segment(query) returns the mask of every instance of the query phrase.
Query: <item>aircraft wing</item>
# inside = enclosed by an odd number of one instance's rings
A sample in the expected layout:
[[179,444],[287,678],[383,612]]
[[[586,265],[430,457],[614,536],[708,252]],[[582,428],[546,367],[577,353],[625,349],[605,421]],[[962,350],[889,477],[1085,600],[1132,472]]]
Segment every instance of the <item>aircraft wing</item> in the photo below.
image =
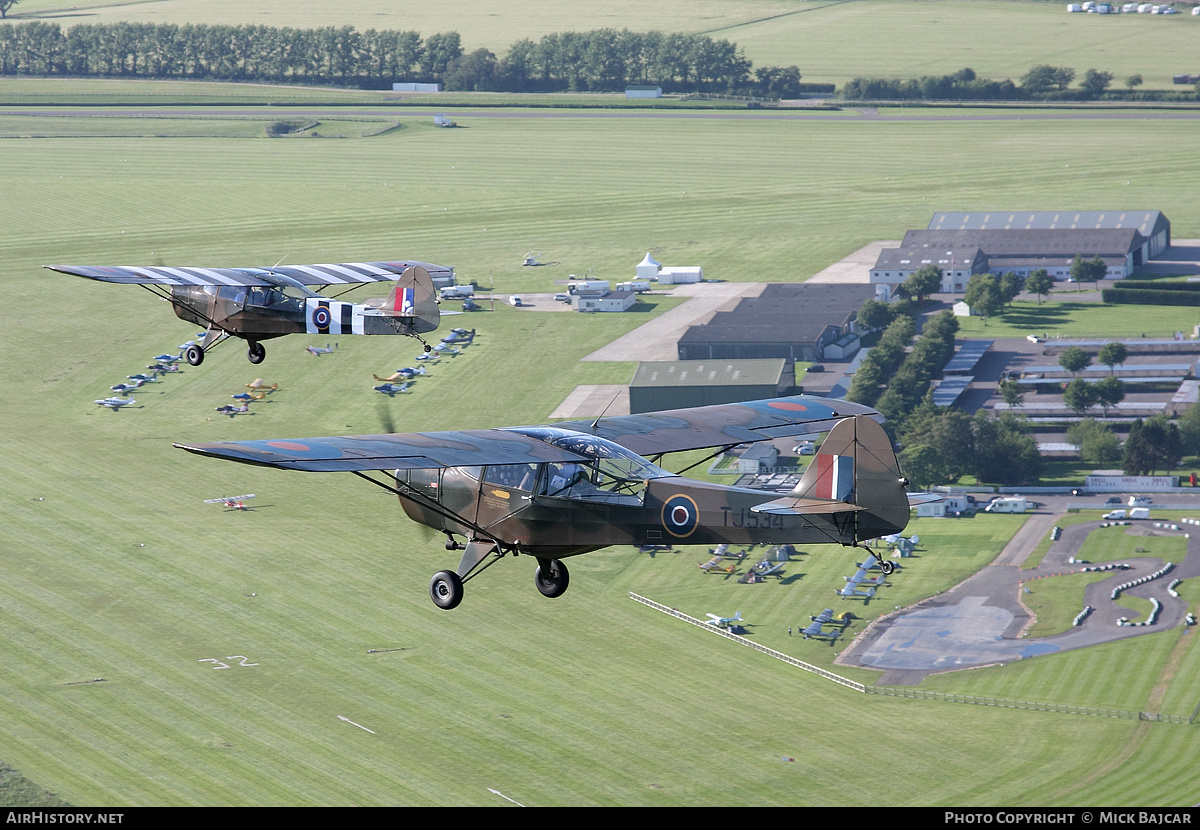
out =
[[306,286],[364,283],[396,280],[409,266],[422,266],[433,276],[452,276],[452,270],[443,266],[414,261],[301,265],[282,265],[271,268],[134,266],[97,266],[47,265],[43,267],[59,272],[107,282],[130,284],[245,286],[272,286],[280,284],[279,276]]
[[584,420],[555,423],[555,426],[605,438],[643,456],[753,442],[793,436],[802,431],[822,431],[830,429],[836,421],[851,415],[866,414],[882,419],[875,410],[865,406],[833,399],[801,396],[792,396],[750,402],[723,404],[639,414],[602,417],[593,421]]
[[218,443],[176,444],[174,446],[197,454],[250,464],[313,472],[360,471],[557,462],[587,462],[587,457],[521,434],[497,429],[479,430],[228,442]]

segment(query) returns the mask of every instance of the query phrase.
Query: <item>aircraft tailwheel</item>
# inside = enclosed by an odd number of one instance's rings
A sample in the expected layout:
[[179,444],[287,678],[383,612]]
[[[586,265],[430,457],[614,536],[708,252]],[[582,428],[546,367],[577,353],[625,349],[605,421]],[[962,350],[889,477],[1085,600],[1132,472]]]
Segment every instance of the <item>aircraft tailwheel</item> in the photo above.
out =
[[562,595],[567,589],[569,582],[569,574],[567,568],[561,561],[554,559],[547,560],[539,559],[539,564],[535,572],[535,583],[539,591],[548,598],[554,598]]
[[204,359],[204,351],[200,346],[193,344],[187,347],[184,353],[185,358],[188,364],[195,366],[201,365]]
[[880,560],[880,566],[883,574],[886,576],[892,575],[895,569],[895,563],[888,561]]
[[250,363],[255,364],[261,363],[265,358],[265,348],[261,343],[255,342],[250,342],[247,355]]
[[462,579],[453,571],[439,571],[432,578],[429,588],[431,597],[434,603],[442,609],[449,610],[458,606],[462,600],[464,593]]

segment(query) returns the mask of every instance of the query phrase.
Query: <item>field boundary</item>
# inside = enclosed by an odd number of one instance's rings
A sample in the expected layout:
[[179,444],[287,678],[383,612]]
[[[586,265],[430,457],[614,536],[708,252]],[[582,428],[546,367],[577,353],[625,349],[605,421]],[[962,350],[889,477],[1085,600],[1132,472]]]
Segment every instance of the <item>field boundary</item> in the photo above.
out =
[[1182,724],[1192,724],[1195,718],[1182,715],[1166,715],[1158,713],[1120,709],[1022,701],[991,697],[921,690],[910,688],[881,686],[866,688],[867,693],[898,697],[933,700],[955,703],[980,705],[1011,709],[1020,709],[1064,714]]
[[784,662],[861,693],[869,691],[864,684],[851,680],[819,667],[809,664],[740,636],[697,619],[657,602],[630,592],[630,598],[647,606],[713,633],[768,655]]
[[1197,716],[1174,715],[1112,708],[1079,706],[1067,704],[1043,703],[982,696],[922,690],[907,687],[869,686],[797,659],[695,618],[630,591],[628,596],[635,601],[732,641],[751,648],[774,658],[858,692],[892,697],[931,700],[953,703],[979,705],[1010,709],[1018,709],[1076,715],[1180,724],[1193,724]]

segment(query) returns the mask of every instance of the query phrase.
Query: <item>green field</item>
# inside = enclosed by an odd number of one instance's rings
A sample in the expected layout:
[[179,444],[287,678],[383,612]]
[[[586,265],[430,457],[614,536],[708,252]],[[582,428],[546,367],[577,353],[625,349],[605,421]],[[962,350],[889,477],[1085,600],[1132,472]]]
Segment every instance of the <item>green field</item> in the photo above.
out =
[[[480,329],[477,343],[391,401],[371,392],[371,377],[413,363],[409,341],[343,338],[335,355],[310,356],[303,336],[269,342],[266,364],[251,367],[236,343],[219,347],[203,365],[134,393],[141,407],[110,413],[91,401],[195,333],[146,292],[46,272],[43,263],[260,265],[417,257],[447,264],[500,295],[546,291],[573,272],[624,279],[648,250],[666,264],[702,264],[708,277],[732,280],[802,280],[867,242],[925,225],[934,210],[1127,206],[1164,210],[1178,238],[1200,236],[1194,119],[890,120],[603,115],[515,110],[455,117],[462,129],[434,129],[431,114],[385,112],[400,128],[365,137],[343,110],[313,114],[332,138],[262,138],[275,112],[79,119],[37,113],[0,120],[0,197],[11,207],[0,243],[4,449],[0,449],[0,689],[0,760],[73,805],[505,804],[489,787],[527,805],[1037,805],[1194,803],[1200,769],[1178,767],[1199,750],[1196,727],[1058,715],[859,695],[629,601],[630,590],[697,616],[741,610],[754,640],[832,668],[835,649],[785,632],[834,600],[831,588],[852,566],[856,551],[811,549],[782,584],[750,586],[697,572],[704,550],[645,556],[620,548],[572,560],[572,589],[554,602],[536,594],[529,560],[504,561],[470,584],[462,607],[441,613],[427,599],[428,576],[457,560],[401,516],[394,499],[350,476],[292,474],[203,460],[171,448],[171,442],[470,427],[542,422],[578,383],[627,383],[634,367],[579,359],[679,301],[664,297],[632,315],[533,314],[505,307],[452,322]],[[1168,631],[1105,647],[926,679],[923,689],[1189,715],[1200,698],[1200,652],[1189,632]],[[863,614],[873,616],[952,584],[993,558],[1016,527],[1014,516],[917,525],[925,548]],[[281,389],[233,421],[212,411],[258,375]],[[227,512],[202,500],[235,493],[257,493],[251,512]],[[863,772],[899,766],[905,786],[863,786]],[[736,787],[715,780],[714,759],[737,771]],[[1111,153],[1114,146],[1165,147],[1152,154]],[[555,265],[521,268],[528,249]],[[848,676],[872,684],[877,673],[838,666]]]
[[904,78],[948,74],[970,66],[982,77],[1018,80],[1030,67],[1042,63],[1072,66],[1080,79],[1088,67],[1113,72],[1115,90],[1132,74],[1142,74],[1145,89],[1170,89],[1172,74],[1196,72],[1192,64],[1199,21],[1185,12],[1176,16],[1136,15],[1103,16],[1065,13],[1065,3],[993,2],[982,0],[811,2],[804,0],[667,0],[651,4],[624,2],[589,3],[578,0],[506,0],[489,4],[485,14],[470,0],[449,0],[436,4],[397,4],[383,0],[297,4],[283,0],[263,0],[250,4],[228,0],[206,0],[200,21],[193,1],[179,0],[133,3],[88,1],[67,6],[59,0],[22,0],[13,10],[14,19],[49,19],[64,25],[116,22],[253,24],[302,27],[341,26],[419,31],[423,36],[445,31],[459,31],[466,52],[482,47],[502,56],[514,41],[553,33],[606,28],[707,34],[737,43],[754,65],[798,65],[806,81],[842,84],[857,76]]

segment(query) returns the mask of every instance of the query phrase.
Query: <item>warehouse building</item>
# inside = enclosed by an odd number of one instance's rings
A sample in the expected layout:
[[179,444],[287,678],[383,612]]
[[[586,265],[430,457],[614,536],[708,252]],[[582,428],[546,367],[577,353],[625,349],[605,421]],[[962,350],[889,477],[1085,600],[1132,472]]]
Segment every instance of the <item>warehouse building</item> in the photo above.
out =
[[769,283],[759,297],[743,298],[732,311],[718,311],[705,323],[690,327],[679,340],[678,353],[681,360],[781,358],[793,364],[797,361],[815,362],[824,359],[825,348],[837,342],[841,356],[850,356],[857,351],[855,323],[858,310],[866,300],[876,297],[876,286],[863,284]]
[[630,412],[635,414],[662,410],[772,398],[792,393],[794,386],[794,372],[784,359],[656,361],[639,363],[629,389]]
[[1088,260],[1098,256],[1106,264],[1106,279],[1122,279],[1170,247],[1170,222],[1160,211],[1075,211],[1003,212],[936,213],[926,230],[908,230],[899,248],[882,250],[869,276],[872,283],[898,285],[914,271],[931,263],[943,271],[942,293],[962,293],[973,273],[991,273],[998,275],[1011,272],[1023,277],[1038,269],[1045,269],[1054,279],[1067,279],[1076,255]]

